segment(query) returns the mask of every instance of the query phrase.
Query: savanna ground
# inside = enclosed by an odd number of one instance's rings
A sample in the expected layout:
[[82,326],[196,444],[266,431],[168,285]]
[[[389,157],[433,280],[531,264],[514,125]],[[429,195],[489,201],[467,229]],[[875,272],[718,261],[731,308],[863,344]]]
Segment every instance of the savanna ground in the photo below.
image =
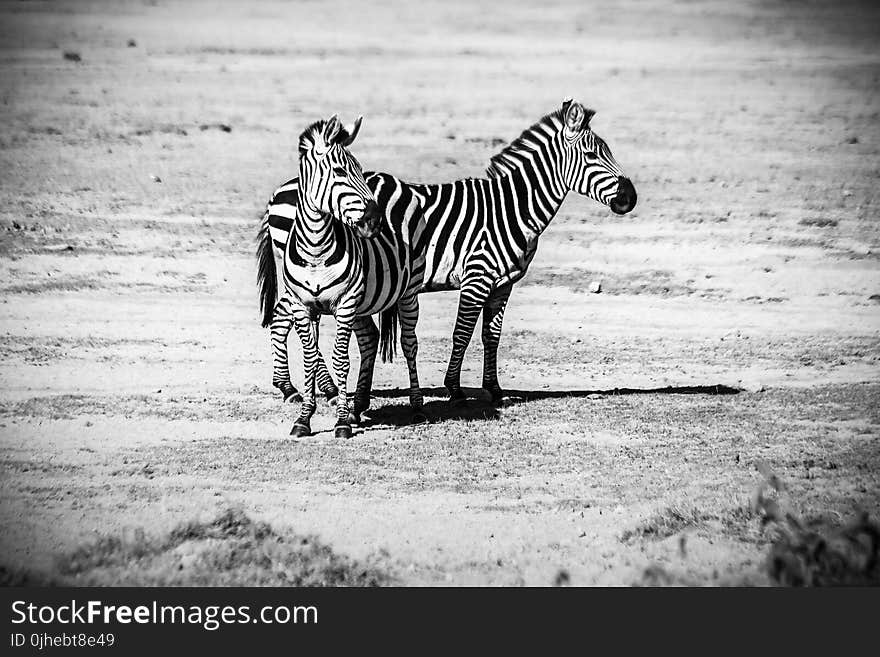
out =
[[[0,451],[0,556],[9,571],[92,582],[506,584],[770,583],[764,562],[772,537],[749,507],[762,462],[787,484],[786,498],[802,518],[842,527],[860,510],[880,513],[880,232],[877,225],[880,166],[880,8],[836,2],[501,3],[493,9],[468,2],[370,3],[200,3],[158,2],[7,2],[0,4],[0,269]],[[495,410],[478,396],[464,409],[448,410],[441,391],[456,301],[453,293],[422,296],[420,370],[432,423],[407,427],[404,362],[378,367],[371,421],[348,442],[333,439],[329,408],[320,405],[315,436],[295,441],[287,436],[296,408],[282,405],[272,386],[268,333],[259,327],[253,251],[259,217],[273,188],[296,172],[295,137],[308,122],[337,111],[345,121],[366,116],[355,153],[364,165],[419,182],[480,175],[494,152],[569,95],[598,110],[594,125],[639,189],[639,207],[622,219],[587,199],[570,198],[543,238],[529,275],[513,292],[501,345],[501,381],[520,401]],[[241,540],[261,555],[235,576],[223,575]],[[463,375],[466,386],[480,383],[481,347],[474,339]],[[302,550],[318,554],[317,575],[301,577]]]

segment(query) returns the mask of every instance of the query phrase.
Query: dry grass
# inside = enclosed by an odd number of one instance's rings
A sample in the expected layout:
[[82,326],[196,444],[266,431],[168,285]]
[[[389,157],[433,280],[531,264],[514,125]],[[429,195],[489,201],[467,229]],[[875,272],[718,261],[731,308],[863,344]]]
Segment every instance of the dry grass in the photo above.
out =
[[621,537],[621,542],[628,543],[637,538],[643,539],[660,540],[677,534],[686,529],[698,526],[710,517],[693,507],[669,506],[663,511],[653,515],[634,529],[624,531]]
[[[864,511],[857,512],[855,519],[843,524],[834,521],[835,513],[827,513],[805,520],[793,509],[787,487],[765,462],[756,464],[763,478],[754,493],[749,516],[759,519],[762,537],[757,544],[770,546],[762,567],[768,579],[765,583],[755,579],[752,574],[741,575],[725,582],[734,585],[749,585],[768,583],[779,586],[807,587],[820,586],[877,586],[880,581],[880,525]],[[657,540],[673,536],[717,517],[690,507],[672,506],[652,516],[633,530],[626,531],[620,538],[623,543],[632,543],[639,539]],[[706,582],[706,577],[695,576],[686,569],[686,562],[676,567],[653,563],[644,569],[635,584],[639,586],[694,586]],[[687,534],[679,536],[679,553],[683,563],[687,560]]]
[[787,586],[837,586],[880,585],[880,569],[877,564],[880,553],[880,526],[865,512],[860,512],[856,519],[841,527],[823,519],[803,520],[791,507],[785,498],[785,485],[765,464],[761,464],[759,468],[765,479],[756,491],[753,503],[754,510],[761,515],[761,524],[769,529],[772,541],[766,564],[768,574],[775,584]]
[[376,586],[389,583],[391,579],[386,573],[371,565],[364,565],[337,554],[331,548],[312,537],[278,533],[266,523],[253,520],[240,510],[228,509],[210,522],[192,522],[181,524],[164,536],[149,536],[140,528],[130,537],[107,536],[59,557],[54,575],[0,567],[0,585],[174,586]]
[[807,217],[799,220],[798,224],[800,225],[824,228],[838,226],[839,220],[822,217]]

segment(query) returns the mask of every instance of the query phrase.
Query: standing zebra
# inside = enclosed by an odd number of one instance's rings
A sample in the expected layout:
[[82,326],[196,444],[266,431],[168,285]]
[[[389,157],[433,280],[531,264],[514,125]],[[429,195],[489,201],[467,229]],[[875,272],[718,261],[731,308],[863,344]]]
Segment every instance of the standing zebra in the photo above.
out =
[[[497,377],[497,354],[504,312],[513,285],[524,276],[537,250],[538,239],[558,211],[570,190],[593,199],[622,215],[636,207],[637,193],[603,140],[591,130],[590,121],[595,112],[568,98],[559,109],[543,117],[492,158],[485,177],[440,184],[400,184],[421,198],[423,217],[408,227],[414,253],[426,259],[421,293],[457,289],[461,290],[450,358],[444,382],[453,402],[465,399],[460,384],[461,363],[481,312],[483,316],[482,339],[484,347],[483,386],[497,403],[504,397]],[[270,218],[263,231],[274,231],[277,245],[292,225],[281,218]],[[267,257],[273,245],[268,237],[260,244],[261,257]],[[386,174],[367,174],[367,181]]]
[[[370,315],[382,313],[382,358],[390,360],[399,315],[402,348],[409,368],[410,398],[414,421],[421,421],[422,398],[416,366],[417,344],[415,329],[418,317],[418,295],[423,267],[420,259],[414,262],[406,229],[419,205],[413,194],[389,176],[374,176],[368,187],[359,164],[347,149],[359,132],[360,118],[349,134],[335,117],[310,125],[299,138],[299,184],[291,181],[277,191],[267,209],[267,218],[294,205],[293,227],[286,244],[283,262],[284,292],[271,311],[278,284],[276,263],[272,257],[260,258],[260,275],[265,323],[271,319],[273,333],[288,333],[292,322],[302,342],[305,378],[301,412],[290,433],[301,437],[311,433],[310,420],[315,410],[315,384],[318,363],[323,364],[317,344],[317,320],[321,314],[333,314],[337,323],[332,365],[338,382],[336,437],[347,438],[352,434],[346,383],[350,365],[348,353],[351,332],[355,331],[362,354],[358,388],[369,393],[379,334]],[[353,411],[356,417],[364,401],[356,394]],[[380,200],[389,221],[384,222],[374,195]],[[275,340],[276,351],[285,345]]]

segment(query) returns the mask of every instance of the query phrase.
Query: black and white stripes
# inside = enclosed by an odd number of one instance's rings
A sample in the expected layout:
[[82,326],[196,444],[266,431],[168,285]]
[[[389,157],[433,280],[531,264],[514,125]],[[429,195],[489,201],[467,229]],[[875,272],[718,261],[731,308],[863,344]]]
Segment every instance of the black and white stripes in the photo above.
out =
[[[311,125],[301,136],[299,178],[280,187],[268,205],[261,232],[260,278],[265,321],[271,321],[276,358],[273,382],[288,396],[294,392],[289,379],[285,342],[292,323],[302,341],[305,376],[301,413],[291,433],[302,435],[310,434],[310,419],[315,410],[314,389],[316,380],[326,395],[336,392],[317,349],[317,320],[321,314],[333,314],[337,323],[332,365],[338,384],[336,436],[347,437],[352,435],[346,384],[349,371],[348,345],[353,330],[361,348],[359,390],[366,389],[366,397],[355,396],[354,415],[366,407],[379,335],[370,315],[382,313],[384,340],[391,339],[399,316],[401,341],[410,374],[410,401],[417,412],[423,403],[415,363],[417,344],[415,333],[418,311],[416,292],[421,284],[422,265],[414,262],[405,229],[420,206],[411,193],[390,176],[374,176],[368,187],[360,166],[347,149],[356,134],[356,128],[350,136],[334,118]],[[283,267],[277,267],[273,258],[264,257],[272,248],[271,225],[292,220],[292,228],[284,246]],[[276,289],[284,290],[270,314],[266,311]]]
[[423,291],[461,289],[450,359],[444,381],[452,400],[461,399],[460,374],[464,352],[470,340],[479,314],[483,313],[484,370],[483,386],[497,402],[503,395],[497,379],[497,352],[504,312],[513,284],[524,276],[536,252],[538,238],[556,214],[569,190],[602,202],[620,215],[630,211],[636,204],[636,190],[618,166],[605,142],[588,127],[594,112],[573,101],[566,101],[560,109],[542,118],[491,160],[486,178],[462,180],[441,185],[411,185],[424,200],[424,224],[413,227],[414,252],[424,253],[426,262]]
[[[419,220],[407,223],[407,232],[415,259],[423,261],[420,292],[460,289],[460,296],[449,361],[444,382],[453,401],[463,399],[460,383],[462,361],[480,313],[483,317],[482,339],[484,344],[483,386],[497,402],[503,395],[497,377],[497,354],[504,313],[512,286],[524,276],[535,254],[539,238],[559,210],[568,192],[573,191],[610,207],[617,214],[626,214],[636,206],[636,190],[615,160],[606,143],[589,128],[594,112],[568,99],[555,111],[545,116],[492,158],[485,178],[460,180],[442,184],[408,184],[383,174],[366,174],[368,185],[379,179],[409,192],[421,203]],[[283,241],[290,225],[287,221],[270,219],[270,228],[275,234],[275,245]]]

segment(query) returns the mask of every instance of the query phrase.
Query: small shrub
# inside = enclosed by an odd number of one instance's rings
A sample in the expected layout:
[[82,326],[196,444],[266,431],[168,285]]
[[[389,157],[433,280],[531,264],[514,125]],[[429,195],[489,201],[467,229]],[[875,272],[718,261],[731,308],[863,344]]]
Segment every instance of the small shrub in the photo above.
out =
[[785,490],[783,483],[764,463],[758,467],[765,479],[756,491],[753,501],[753,509],[761,515],[762,526],[771,528],[773,539],[766,562],[767,573],[775,584],[786,586],[844,586],[880,584],[880,569],[877,564],[880,553],[880,525],[870,519],[867,513],[861,513],[856,520],[841,528],[832,527],[825,521],[804,522],[785,502],[782,494]]

